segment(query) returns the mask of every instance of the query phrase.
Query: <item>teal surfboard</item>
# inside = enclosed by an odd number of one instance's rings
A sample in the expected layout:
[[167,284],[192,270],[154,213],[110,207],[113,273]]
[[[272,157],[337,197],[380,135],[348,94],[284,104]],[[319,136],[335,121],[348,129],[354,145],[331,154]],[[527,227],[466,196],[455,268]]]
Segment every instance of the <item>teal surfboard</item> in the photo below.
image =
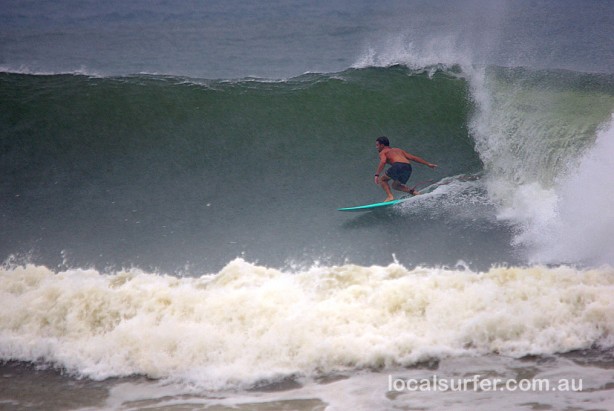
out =
[[[371,204],[356,206],[352,207],[338,208],[337,211],[358,212],[370,211],[381,208],[390,207],[398,204],[403,203],[416,197],[412,195],[408,195],[392,201],[375,203]],[[428,193],[432,191],[437,187],[444,184],[448,184],[448,182],[439,182],[433,183],[431,179],[425,183],[432,183],[427,185],[423,187],[419,188],[420,194],[424,194]],[[414,189],[424,184],[424,182],[416,185]]]
[[338,211],[359,212],[364,211],[368,211],[380,208],[389,207],[397,204],[402,203],[414,197],[413,196],[409,197],[405,197],[398,199],[386,202],[382,202],[352,207],[338,208]]

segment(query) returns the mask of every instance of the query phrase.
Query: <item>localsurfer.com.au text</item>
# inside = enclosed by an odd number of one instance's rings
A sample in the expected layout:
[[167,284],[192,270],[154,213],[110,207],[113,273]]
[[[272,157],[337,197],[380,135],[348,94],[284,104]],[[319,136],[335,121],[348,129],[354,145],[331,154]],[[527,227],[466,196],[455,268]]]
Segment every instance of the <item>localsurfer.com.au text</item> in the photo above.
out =
[[436,375],[426,378],[401,378],[388,375],[388,391],[393,392],[416,392],[425,391],[430,392],[463,391],[490,392],[494,391],[523,392],[578,392],[582,391],[583,384],[582,379],[565,379],[553,380],[536,378],[532,379],[520,379],[484,378],[480,375],[474,375],[470,377],[458,378],[443,378]]

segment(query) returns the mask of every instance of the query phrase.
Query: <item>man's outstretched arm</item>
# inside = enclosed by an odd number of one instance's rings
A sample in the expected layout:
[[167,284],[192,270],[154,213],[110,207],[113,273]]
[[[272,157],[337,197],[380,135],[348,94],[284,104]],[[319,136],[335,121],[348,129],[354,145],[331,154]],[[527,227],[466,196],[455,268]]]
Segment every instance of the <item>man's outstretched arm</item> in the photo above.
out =
[[404,151],[405,156],[408,160],[417,162],[427,166],[433,169],[437,167],[437,165],[429,162],[417,156],[415,156],[409,153]]

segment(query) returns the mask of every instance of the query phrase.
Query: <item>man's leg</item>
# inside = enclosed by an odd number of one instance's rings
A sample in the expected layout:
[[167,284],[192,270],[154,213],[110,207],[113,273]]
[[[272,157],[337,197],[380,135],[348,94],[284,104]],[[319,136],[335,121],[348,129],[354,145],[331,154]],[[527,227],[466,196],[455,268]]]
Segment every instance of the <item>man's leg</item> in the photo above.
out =
[[392,185],[392,189],[393,188],[398,191],[402,191],[413,195],[416,195],[421,194],[418,191],[410,189],[409,187],[397,181],[393,181]]
[[390,188],[389,183],[390,177],[384,174],[380,177],[379,182],[380,180],[380,185],[383,189],[386,192],[387,196],[384,202],[391,201],[394,199],[392,192]]

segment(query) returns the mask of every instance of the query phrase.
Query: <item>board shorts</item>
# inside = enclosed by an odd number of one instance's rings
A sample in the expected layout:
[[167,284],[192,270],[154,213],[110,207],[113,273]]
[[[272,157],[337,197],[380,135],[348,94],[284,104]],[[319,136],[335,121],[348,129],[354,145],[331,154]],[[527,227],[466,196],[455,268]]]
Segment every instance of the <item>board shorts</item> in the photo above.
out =
[[403,163],[397,162],[392,164],[390,168],[386,171],[386,175],[392,179],[401,183],[401,184],[405,184],[409,179],[411,175],[412,171],[412,166],[408,163]]

